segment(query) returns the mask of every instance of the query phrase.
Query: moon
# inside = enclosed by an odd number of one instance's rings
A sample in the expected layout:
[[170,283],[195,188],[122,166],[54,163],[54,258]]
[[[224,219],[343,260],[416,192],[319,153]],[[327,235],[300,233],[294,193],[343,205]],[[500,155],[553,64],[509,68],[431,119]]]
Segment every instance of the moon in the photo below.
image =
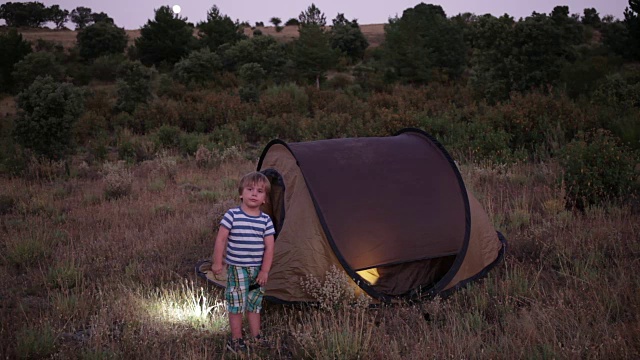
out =
[[174,5],[173,5],[172,9],[175,14],[179,14],[181,12],[181,8],[180,5],[176,5],[178,4]]

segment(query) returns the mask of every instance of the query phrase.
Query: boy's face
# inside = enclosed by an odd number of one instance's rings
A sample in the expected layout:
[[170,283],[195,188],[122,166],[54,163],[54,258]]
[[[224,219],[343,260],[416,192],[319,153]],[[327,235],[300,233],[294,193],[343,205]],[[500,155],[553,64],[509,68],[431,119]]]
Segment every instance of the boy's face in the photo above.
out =
[[266,198],[266,191],[264,183],[252,183],[244,187],[241,195],[242,203],[247,207],[251,209],[256,209],[260,207],[265,202]]

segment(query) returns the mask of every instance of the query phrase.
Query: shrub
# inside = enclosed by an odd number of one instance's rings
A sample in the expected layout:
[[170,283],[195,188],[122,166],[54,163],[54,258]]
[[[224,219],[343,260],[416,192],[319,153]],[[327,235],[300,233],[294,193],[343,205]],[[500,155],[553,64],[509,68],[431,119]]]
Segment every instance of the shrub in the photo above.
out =
[[22,60],[26,55],[32,52],[31,46],[29,42],[24,40],[21,34],[14,28],[11,28],[8,32],[2,32],[0,35],[0,81],[0,92],[9,92],[14,87],[14,80],[12,76],[12,72],[15,64]]
[[53,267],[50,267],[46,276],[48,284],[53,288],[70,289],[75,288],[80,282],[82,277],[82,273],[80,269],[72,262],[66,261],[67,262],[62,262]]
[[220,157],[217,151],[212,151],[208,149],[208,148],[201,144],[198,148],[195,154],[195,158],[197,167],[201,168],[214,167],[219,165]]
[[177,100],[181,99],[187,91],[186,87],[182,84],[176,81],[170,76],[167,74],[159,74],[157,82],[156,93],[158,97],[166,97]]
[[244,139],[238,127],[234,124],[226,124],[222,126],[215,128],[211,133],[210,138],[212,143],[216,144],[216,149],[222,150],[227,148],[233,146],[239,145],[244,143]]
[[108,55],[104,55],[96,58],[91,66],[91,71],[93,78],[98,80],[111,82],[116,80],[119,68],[122,63],[126,60],[123,54],[110,54]]
[[105,174],[104,179],[104,192],[105,198],[109,200],[116,199],[129,195],[132,192],[133,176],[130,170],[125,166],[124,162],[120,162],[116,163],[104,163],[103,170]]
[[305,92],[303,88],[293,83],[289,83],[283,85],[273,86],[266,89],[262,95],[261,112],[268,116],[276,116],[286,112],[294,113],[306,116],[309,112],[310,102],[309,95]]
[[207,142],[206,135],[195,133],[182,133],[179,139],[179,148],[181,153],[185,155],[193,155],[197,153],[198,148]]
[[118,156],[119,160],[123,160],[129,163],[138,163],[143,161],[152,159],[155,152],[155,146],[153,142],[148,141],[143,138],[133,137],[126,137],[118,144]]
[[77,142],[82,145],[99,136],[106,133],[108,127],[107,120],[104,116],[92,111],[86,111],[75,124],[73,131]]
[[80,56],[85,59],[95,59],[101,56],[111,54],[122,54],[127,45],[128,37],[124,29],[107,22],[97,22],[81,30],[77,34],[77,45],[79,49]]
[[41,326],[33,325],[23,327],[16,335],[17,342],[16,347],[16,354],[18,358],[25,359],[40,359],[50,357],[55,351],[56,335],[51,325],[47,324]]
[[598,130],[587,134],[581,134],[564,148],[560,155],[560,162],[564,171],[563,180],[567,189],[567,198],[568,204],[583,208],[589,205],[599,204],[609,200],[615,200],[637,195],[637,186],[634,182],[634,169],[638,157],[626,146],[621,144],[619,139],[606,130]]
[[252,85],[247,85],[240,87],[238,90],[239,96],[242,102],[247,103],[255,103],[259,102],[260,98],[260,92],[258,88],[256,86]]
[[39,78],[27,89],[18,95],[17,104],[20,111],[19,115],[15,122],[14,135],[20,144],[34,151],[38,154],[53,159],[60,158],[67,154],[72,147],[72,129],[74,124],[83,112],[83,94],[81,90],[68,83],[58,83],[48,76],[43,78]]
[[222,69],[222,62],[218,54],[212,52],[207,48],[192,52],[186,57],[174,65],[173,75],[176,80],[187,85],[194,83],[199,84],[203,84],[214,80],[217,73],[219,73]]
[[116,108],[121,111],[133,113],[138,104],[145,103],[152,97],[151,88],[151,79],[153,74],[152,70],[147,68],[139,62],[132,62],[128,61],[121,64],[118,73],[117,91],[118,97]]
[[19,267],[27,267],[32,266],[45,259],[51,254],[51,249],[46,239],[40,234],[34,233],[29,236],[17,239],[13,239],[6,243],[6,248],[5,257],[9,264]]
[[177,147],[180,143],[180,139],[182,135],[182,131],[178,126],[164,125],[157,130],[155,138],[157,143],[159,147],[164,148],[173,148]]
[[20,90],[27,88],[37,77],[51,76],[55,81],[62,81],[64,78],[64,68],[60,65],[55,57],[52,53],[44,52],[29,53],[19,62],[14,65],[14,70],[12,75],[17,85],[17,89]]

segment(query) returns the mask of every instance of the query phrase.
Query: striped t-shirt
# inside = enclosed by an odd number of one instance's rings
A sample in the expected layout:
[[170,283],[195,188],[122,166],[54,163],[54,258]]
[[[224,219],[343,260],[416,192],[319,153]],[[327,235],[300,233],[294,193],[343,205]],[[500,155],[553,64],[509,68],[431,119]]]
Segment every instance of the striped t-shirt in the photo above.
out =
[[226,258],[228,264],[239,266],[261,266],[264,253],[264,237],[275,234],[274,226],[269,216],[262,212],[257,216],[252,216],[247,214],[239,207],[230,209],[226,212],[220,224],[229,230]]

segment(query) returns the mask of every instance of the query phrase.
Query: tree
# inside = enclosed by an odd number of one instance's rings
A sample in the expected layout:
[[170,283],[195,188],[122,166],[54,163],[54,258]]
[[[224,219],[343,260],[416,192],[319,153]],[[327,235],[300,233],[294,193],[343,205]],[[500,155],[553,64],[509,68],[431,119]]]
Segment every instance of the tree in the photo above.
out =
[[238,90],[241,101],[246,102],[259,102],[260,96],[260,88],[264,80],[266,74],[263,68],[258,63],[247,63],[241,66],[238,72],[242,85]]
[[113,54],[122,54],[127,45],[128,37],[124,29],[116,26],[108,22],[101,21],[93,24],[81,30],[77,34],[77,45],[79,49],[79,53],[82,58],[86,60],[92,60],[104,55]]
[[65,76],[64,69],[57,59],[55,55],[49,52],[35,52],[27,55],[19,62],[14,65],[14,69],[12,76],[16,83],[16,87],[19,91],[30,86],[33,81],[38,77],[50,77],[55,81],[63,81]]
[[60,159],[67,155],[72,148],[72,132],[73,126],[84,110],[82,91],[71,84],[57,82],[50,76],[37,78],[28,88],[17,96],[16,100],[19,111],[13,134],[17,141],[24,147],[32,150],[37,154],[52,159]]
[[222,63],[220,58],[216,53],[212,52],[207,48],[203,48],[202,50],[191,52],[187,57],[175,64],[173,72],[174,78],[180,82],[188,85],[193,83],[200,84],[204,84],[214,80],[216,75],[222,70]]
[[624,15],[625,19],[624,22],[628,30],[629,35],[629,39],[628,44],[630,46],[629,53],[630,57],[635,60],[640,60],[640,15],[639,17],[640,9],[640,0],[629,0],[629,7],[625,8]]
[[293,42],[293,58],[296,68],[304,77],[315,80],[316,88],[320,88],[320,79],[324,76],[327,71],[335,65],[337,57],[333,49],[331,48],[329,36],[318,23],[307,23],[300,26],[298,39]]
[[158,66],[164,63],[168,65],[173,65],[195,48],[197,41],[193,35],[193,28],[186,20],[178,15],[173,13],[168,6],[163,6],[156,10],[154,20],[148,20],[141,30],[141,35],[135,41],[135,47],[140,60],[144,65],[154,65]]
[[295,18],[290,18],[285,24],[285,26],[299,26],[300,24],[299,20]]
[[390,19],[385,29],[384,58],[390,69],[390,74],[403,82],[410,83],[427,83],[434,80],[443,80],[460,76],[466,63],[466,46],[464,41],[462,29],[453,22],[448,19],[440,6],[421,4],[412,8],[405,10],[401,18]]
[[325,14],[321,12],[319,8],[318,8],[312,3],[307,9],[306,11],[301,12],[298,18],[299,20],[299,25],[303,26],[306,25],[317,25],[323,28],[326,24],[326,19]]
[[228,48],[223,54],[223,62],[230,71],[236,71],[245,64],[252,63],[259,64],[266,73],[267,76],[278,79],[282,78],[282,70],[285,65],[287,55],[285,51],[284,46],[272,37],[268,36],[258,36],[252,38],[243,40]]
[[585,8],[583,12],[583,17],[582,15],[581,21],[583,25],[587,25],[595,27],[599,26],[601,22],[601,20],[597,10],[594,8]]
[[107,14],[103,12],[99,12],[101,13],[92,13],[91,15],[91,19],[94,23],[105,22],[105,23],[114,24],[114,19],[112,18]]
[[365,49],[370,45],[361,31],[356,19],[350,21],[345,18],[343,14],[339,13],[334,20],[333,18],[333,26],[330,32],[330,37],[331,47],[345,55],[353,62],[363,59]]
[[17,3],[8,2],[7,3],[0,5],[0,19],[4,19],[6,23],[9,27],[39,27],[48,21],[48,11],[44,4],[39,2],[15,2]]
[[207,47],[212,51],[217,51],[219,46],[226,44],[232,45],[247,37],[244,34],[243,29],[237,21],[236,22],[232,21],[230,17],[221,14],[217,6],[214,5],[207,13],[207,21],[198,23],[196,27],[197,27],[201,45]]
[[57,29],[63,29],[69,17],[69,11],[61,8],[57,5],[53,5],[48,8],[48,19],[54,23]]
[[92,18],[91,16],[92,12],[91,8],[85,7],[80,6],[71,11],[70,17],[72,22],[76,25],[76,30],[80,30],[84,28],[92,23]]
[[549,85],[555,85],[559,82],[562,71],[565,67],[576,60],[575,46],[583,40],[574,26],[576,21],[568,17],[568,10],[558,7],[551,16],[536,13],[514,24],[512,17],[504,16],[498,19],[489,15],[480,18],[472,63],[471,85],[489,101],[496,101],[507,99],[512,91],[524,92],[535,88],[544,89]]
[[15,29],[11,29],[5,33],[0,33],[0,92],[8,92],[14,89],[14,80],[12,74],[15,64],[19,62],[32,51],[30,43],[24,40],[21,34]]
[[630,37],[629,28],[624,21],[616,20],[612,20],[611,22],[607,21],[602,21],[601,30],[603,37],[602,43],[613,52],[621,56],[626,59],[633,59],[632,39]]
[[274,25],[276,32],[281,32],[283,28],[283,27],[279,25],[283,22],[282,21],[280,18],[276,17],[272,17],[270,20],[270,22]]
[[145,103],[152,97],[151,86],[151,79],[153,75],[153,70],[146,67],[138,62],[127,61],[121,64],[118,71],[117,92],[118,96],[115,109],[132,114],[138,105]]

